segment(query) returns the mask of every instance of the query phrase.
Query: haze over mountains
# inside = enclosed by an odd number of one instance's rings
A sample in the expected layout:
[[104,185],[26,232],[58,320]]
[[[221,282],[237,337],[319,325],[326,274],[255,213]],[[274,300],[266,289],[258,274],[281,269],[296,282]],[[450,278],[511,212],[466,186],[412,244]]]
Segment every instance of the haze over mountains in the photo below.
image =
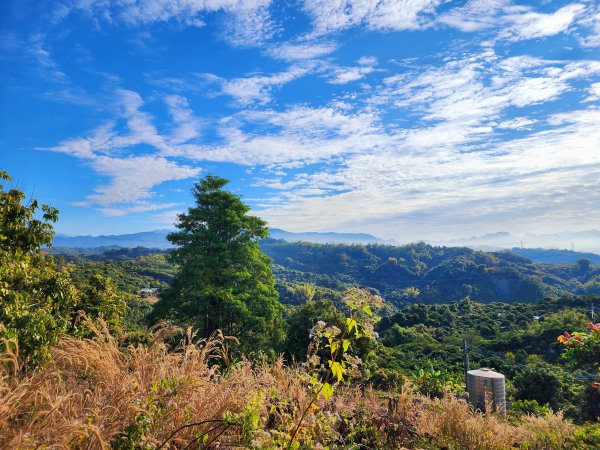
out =
[[533,234],[529,233],[522,236],[518,236],[505,232],[501,232],[461,239],[455,239],[444,241],[428,242],[432,244],[448,246],[464,246],[480,250],[493,251],[502,249],[518,247],[529,248],[566,249],[582,252],[587,252],[600,253],[600,231],[596,230],[587,230],[576,232],[562,232],[550,234]]
[[[110,247],[143,247],[165,249],[173,247],[165,238],[170,230],[157,230],[153,231],[117,235],[83,236],[70,236],[57,234],[54,240],[54,247],[81,248]],[[272,228],[269,235],[273,239],[281,239],[292,242],[297,241],[304,241],[316,243],[332,243],[359,244],[390,243],[369,234],[363,233],[310,232],[300,233],[289,232],[284,230]]]
[[[528,234],[521,237],[504,232],[447,241],[427,242],[433,245],[452,247],[469,247],[477,250],[495,251],[508,249],[537,263],[572,263],[581,258],[589,258],[595,263],[600,263],[600,231],[589,230],[574,233],[564,232],[553,234]],[[169,229],[126,234],[91,236],[70,236],[59,234],[54,238],[54,247],[76,248],[83,249],[124,247],[128,248],[141,247],[163,249],[168,249],[172,246],[166,239]],[[314,232],[296,233],[274,228],[270,230],[272,239],[282,239],[290,242],[301,241],[316,243],[364,244],[400,244],[400,242],[386,241],[370,234],[362,233]]]

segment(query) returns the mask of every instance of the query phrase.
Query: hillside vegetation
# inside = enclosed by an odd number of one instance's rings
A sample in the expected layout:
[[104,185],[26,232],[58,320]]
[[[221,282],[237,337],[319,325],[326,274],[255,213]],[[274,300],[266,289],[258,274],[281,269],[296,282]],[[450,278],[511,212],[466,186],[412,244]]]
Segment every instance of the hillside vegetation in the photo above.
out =
[[[251,214],[238,196],[223,189],[228,180],[209,175],[194,186],[195,205],[179,216],[175,231],[168,236],[177,249],[167,254],[139,248],[81,255],[50,255],[41,249],[51,244],[57,209],[26,200],[22,190],[0,188],[0,448],[150,449],[223,448],[285,449],[424,448],[428,449],[591,448],[600,446],[600,324],[589,323],[587,315],[597,296],[555,295],[596,281],[597,269],[585,259],[572,266],[537,266],[518,256],[414,244],[405,247],[296,244],[265,240],[267,223]],[[473,368],[491,366],[507,375],[507,397],[512,406],[507,417],[497,416],[489,403],[481,412],[467,405],[461,349],[466,348]],[[152,287],[158,289],[158,298],[148,301],[139,291]],[[495,301],[499,292],[512,294],[511,303]],[[468,297],[463,295],[470,278]]]
[[[379,294],[391,305],[399,307],[414,303],[447,303],[467,297],[480,302],[536,302],[545,296],[578,295],[589,294],[600,295],[600,267],[594,265],[584,268],[577,264],[534,264],[529,259],[506,252],[489,253],[458,247],[436,247],[422,243],[401,246],[379,245],[318,244],[267,239],[261,242],[261,250],[273,259],[273,270],[282,302],[292,304],[299,301],[288,287],[305,283],[328,290],[339,292],[356,285],[368,288]],[[130,249],[114,249],[94,254],[82,254],[71,251],[67,253],[57,252],[65,261],[77,263],[75,273],[97,272],[111,277],[124,290],[134,293],[145,287],[165,288],[175,274],[176,266],[166,257],[167,253],[143,248]]]
[[[64,338],[52,350],[53,361],[31,375],[20,374],[10,353],[4,353],[4,369],[0,377],[0,447],[5,448],[111,448],[116,449],[251,448],[255,449],[394,448],[458,448],[476,450],[522,448],[539,449],[554,448],[590,449],[599,442],[592,427],[575,427],[558,414],[548,412],[544,417],[530,416],[514,417],[509,420],[473,412],[464,401],[449,395],[437,399],[418,394],[409,384],[385,393],[358,385],[341,387],[334,396],[311,403],[310,376],[303,367],[286,367],[281,359],[271,363],[252,363],[246,360],[227,364],[225,340],[220,334],[203,341],[188,333],[174,349],[169,352],[165,339],[174,329],[156,329],[149,345],[122,347],[107,330],[90,325],[92,338]],[[307,404],[312,405],[294,436],[290,436]]]

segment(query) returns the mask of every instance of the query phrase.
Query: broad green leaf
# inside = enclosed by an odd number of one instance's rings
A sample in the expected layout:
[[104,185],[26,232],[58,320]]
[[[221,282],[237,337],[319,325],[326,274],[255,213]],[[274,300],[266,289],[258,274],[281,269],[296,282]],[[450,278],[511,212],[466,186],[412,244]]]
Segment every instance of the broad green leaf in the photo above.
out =
[[342,382],[343,380],[343,376],[345,372],[345,370],[339,362],[335,361],[330,361],[330,367],[332,374],[336,377],[338,382]]
[[345,338],[342,342],[343,350],[345,352],[347,352],[350,345],[350,340],[346,339]]
[[348,332],[351,332],[353,328],[358,329],[358,327],[357,323],[355,319],[349,317],[349,318],[346,319]]
[[329,400],[333,394],[334,390],[330,383],[325,383],[322,388],[322,393],[325,400]]
[[331,351],[332,356],[339,348],[339,342],[337,341],[332,341],[330,345]]

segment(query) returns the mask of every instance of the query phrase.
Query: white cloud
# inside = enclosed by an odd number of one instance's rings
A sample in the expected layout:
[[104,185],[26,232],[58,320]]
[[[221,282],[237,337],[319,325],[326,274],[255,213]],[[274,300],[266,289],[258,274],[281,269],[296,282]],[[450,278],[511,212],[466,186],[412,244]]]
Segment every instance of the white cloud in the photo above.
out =
[[351,67],[334,67],[330,76],[328,82],[332,84],[345,84],[362,79],[367,75],[376,71],[375,65],[377,64],[377,59],[373,57],[363,57],[358,60],[359,66]]
[[172,119],[176,126],[171,135],[168,141],[172,144],[178,144],[187,142],[199,136],[201,126],[201,122],[193,113],[189,106],[187,98],[177,95],[171,95],[164,98],[169,109]]
[[373,56],[364,56],[359,58],[357,62],[361,65],[368,66],[373,66],[377,64],[377,58]]
[[509,129],[516,130],[531,129],[531,126],[538,122],[537,121],[526,117],[516,117],[511,119],[503,121],[497,125],[497,128],[502,129]]
[[97,206],[104,215],[119,216],[134,212],[143,212],[174,207],[176,204],[151,201],[155,196],[152,188],[167,181],[178,180],[193,177],[199,173],[200,169],[186,165],[181,165],[162,156],[154,154],[128,154],[130,150],[141,144],[145,144],[165,153],[175,145],[181,144],[198,136],[199,122],[193,115],[185,98],[178,96],[167,96],[165,100],[175,125],[170,135],[161,135],[153,124],[153,116],[141,110],[145,102],[137,92],[118,89],[116,107],[120,121],[125,122],[128,132],[124,133],[117,131],[117,121],[109,121],[92,132],[89,136],[66,140],[54,147],[39,149],[64,153],[82,159],[96,172],[112,180],[109,184],[97,188],[95,194],[89,195],[84,201],[76,202],[80,206]]
[[200,27],[205,26],[205,16],[216,13],[224,13],[228,15],[228,19],[225,23],[223,34],[224,39],[234,45],[247,46],[260,44],[271,37],[275,30],[269,12],[271,0],[141,0],[132,1],[112,0],[78,0],[74,3],[76,8],[89,14],[100,20],[110,22],[119,21],[132,26],[139,26],[161,22],[176,22],[187,26]]
[[510,0],[470,0],[463,6],[454,8],[448,12],[440,15],[437,19],[438,22],[442,23],[465,32],[471,32],[493,27],[497,25],[497,16],[503,8],[510,4]]
[[530,6],[515,5],[511,0],[470,0],[465,5],[453,8],[449,11],[438,16],[437,22],[453,27],[465,32],[474,32],[488,29],[492,29],[498,33],[496,39],[515,41],[543,38],[570,31],[580,18],[583,18],[588,7],[580,3],[572,3],[550,13],[541,13],[536,11]]
[[114,122],[109,121],[92,132],[90,136],[81,138],[68,139],[53,147],[47,148],[39,148],[39,150],[48,150],[68,154],[75,157],[85,159],[91,159],[98,153],[105,153],[112,148],[111,141],[115,137],[114,126]]
[[304,7],[311,17],[317,34],[333,32],[361,25],[371,29],[382,30],[414,30],[424,28],[430,24],[429,14],[433,13],[435,9],[441,2],[440,0],[338,0],[334,1],[328,0],[304,0]]
[[127,205],[126,211],[140,212],[173,207],[172,203],[162,204],[148,203],[147,200],[155,196],[152,192],[153,187],[167,181],[179,180],[196,176],[200,170],[189,166],[182,166],[161,157],[147,155],[149,156],[134,156],[123,158],[117,158],[105,156],[99,156],[90,161],[90,165],[97,172],[112,179],[110,184],[95,189],[96,193],[86,197],[86,201],[91,205],[100,205],[104,207],[117,204],[123,204]]
[[236,1],[234,6],[230,6],[224,9],[232,14],[232,19],[226,22],[223,33],[224,39],[232,45],[242,47],[260,46],[269,40],[278,32],[278,28],[271,18],[269,11],[271,0],[256,0],[248,1]]
[[588,87],[589,96],[584,100],[585,102],[600,101],[600,82],[598,82],[590,85],[589,89]]
[[357,154],[346,159],[344,166],[333,172],[297,175],[293,190],[329,190],[328,195],[315,198],[309,195],[290,197],[286,203],[268,207],[260,213],[273,225],[293,230],[340,230],[355,231],[367,229],[384,237],[406,240],[441,237],[448,234],[461,235],[463,227],[471,232],[488,232],[490,223],[502,223],[502,229],[510,231],[550,220],[561,220],[561,227],[585,227],[597,211],[600,194],[594,186],[600,171],[600,153],[592,151],[600,144],[600,130],[593,124],[600,119],[599,111],[593,109],[573,112],[553,119],[556,128],[533,133],[522,139],[497,143],[481,151],[464,153],[459,149],[449,153],[430,142],[428,153],[416,154],[399,142],[395,147],[371,154]]
[[589,29],[589,34],[585,34],[579,37],[579,41],[582,46],[590,48],[600,46],[600,4],[595,7],[589,7],[585,14],[581,16],[578,24],[583,27]]
[[[289,179],[284,176],[260,181],[262,185],[278,191],[276,202],[261,202],[264,209],[261,213],[273,226],[299,231],[308,229],[357,231],[367,229],[384,237],[400,239],[433,238],[447,234],[462,235],[461,226],[468,227],[470,232],[490,232],[489,224],[504,223],[503,229],[515,230],[551,220],[549,211],[560,218],[562,227],[582,227],[598,214],[582,215],[581,211],[593,211],[594,202],[600,205],[600,196],[589,173],[600,175],[600,154],[594,150],[600,143],[599,110],[592,108],[548,117],[514,117],[514,108],[533,107],[556,99],[573,88],[572,82],[594,76],[598,71],[594,61],[552,61],[523,57],[502,59],[490,51],[480,55],[468,55],[450,60],[441,67],[428,67],[388,77],[371,101],[373,130],[358,134],[353,143],[362,150],[351,152],[352,144],[340,149],[343,159],[319,172],[298,173]],[[391,107],[416,116],[415,126],[408,128],[398,128],[378,117],[378,112],[389,112]],[[510,140],[495,133],[495,129],[518,129],[527,132],[523,138]],[[321,139],[321,148],[338,141],[325,135]]]
[[280,45],[274,45],[267,48],[266,53],[273,58],[288,61],[294,61],[311,60],[331,54],[337,49],[337,44],[330,42],[302,42],[298,43],[287,43]]
[[311,72],[313,66],[307,65],[297,65],[289,67],[286,71],[269,75],[255,75],[227,80],[211,74],[203,74],[206,79],[220,84],[220,93],[226,95],[233,97],[238,104],[243,105],[248,105],[257,102],[261,104],[267,104],[271,99],[271,93],[274,88],[282,86]]
[[552,13],[546,14],[534,12],[523,8],[514,7],[513,10],[503,17],[503,22],[510,24],[500,33],[500,37],[515,41],[522,40],[540,38],[555,35],[567,31],[573,23],[576,17],[585,10],[585,6],[581,4],[575,3],[563,7]]
[[66,75],[56,62],[55,62],[50,53],[45,46],[45,36],[39,34],[35,34],[30,37],[27,49],[30,55],[36,59],[45,77],[55,82],[62,83],[67,83],[68,80]]
[[[172,150],[172,155],[200,161],[205,160],[223,162],[232,162],[245,165],[274,165],[278,167],[300,167],[304,165],[329,160],[334,157],[359,152],[370,152],[386,144],[393,138],[382,132],[376,122],[375,116],[366,112],[353,113],[330,107],[317,108],[301,107],[294,107],[281,112],[272,110],[252,111],[242,112],[222,121],[217,129],[224,142],[207,145],[184,145]],[[248,134],[244,130],[249,128],[253,129]]]

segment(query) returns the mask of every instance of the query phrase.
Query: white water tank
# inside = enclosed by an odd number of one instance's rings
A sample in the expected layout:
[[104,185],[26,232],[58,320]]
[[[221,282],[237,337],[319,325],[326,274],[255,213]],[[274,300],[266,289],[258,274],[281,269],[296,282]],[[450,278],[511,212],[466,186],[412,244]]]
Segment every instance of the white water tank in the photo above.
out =
[[486,368],[482,368],[477,370],[471,370],[467,372],[467,388],[469,396],[469,403],[477,410],[485,411],[486,402],[490,402],[494,412],[502,415],[506,415],[506,403],[505,378],[502,374],[495,372],[491,369]]

